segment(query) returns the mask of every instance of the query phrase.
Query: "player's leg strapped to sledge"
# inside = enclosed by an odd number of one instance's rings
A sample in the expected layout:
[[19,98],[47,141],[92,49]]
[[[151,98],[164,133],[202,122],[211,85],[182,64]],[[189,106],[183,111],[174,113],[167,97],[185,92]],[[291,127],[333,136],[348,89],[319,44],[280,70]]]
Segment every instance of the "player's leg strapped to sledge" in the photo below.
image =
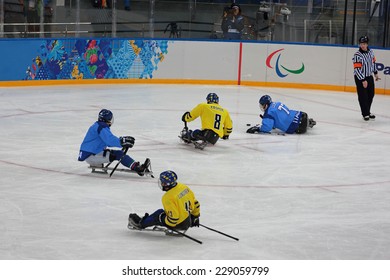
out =
[[[165,217],[165,213],[163,209],[156,210],[152,215],[144,214],[146,215],[142,218],[137,215],[133,213],[129,215],[128,223],[128,227],[130,230],[149,231],[158,231],[163,232],[167,235],[172,236],[185,237],[200,244],[203,242],[190,236],[185,233],[189,227],[189,224],[191,224],[190,218],[188,218],[189,222],[187,224],[187,219],[179,225],[173,228],[167,226],[163,220],[163,215]],[[147,227],[155,226],[152,228],[147,228]]]
[[301,112],[301,116],[298,127],[295,131],[295,133],[299,134],[303,134],[306,133],[308,125],[308,118],[307,113],[303,112]]
[[286,132],[286,133],[290,133],[303,134],[307,132],[307,128],[309,127],[312,128],[316,123],[313,119],[309,119],[307,113],[305,112],[299,112],[295,117],[293,122],[290,126]]
[[297,134],[301,134],[306,132],[308,127],[311,128],[313,128],[314,125],[316,125],[316,121],[315,121],[311,118],[308,117],[307,113],[303,112],[300,113],[302,113],[300,122],[297,130],[296,131]]
[[165,213],[163,209],[159,209],[150,215],[147,212],[142,218],[137,215],[138,214],[132,213],[129,216],[129,227],[133,226],[134,228],[138,229],[142,229],[153,226],[166,226],[164,221],[165,217]]
[[[157,226],[161,226],[165,227],[169,229],[171,228],[165,222],[166,215],[164,210],[163,209],[159,209],[150,215],[147,212],[142,218],[137,215],[138,214],[132,213],[129,216],[128,222],[128,226],[129,228],[140,229],[144,229],[148,227]],[[191,223],[191,220],[190,215],[188,218],[179,224],[174,227],[174,229],[179,230],[186,230],[190,227]]]
[[186,143],[190,143],[196,141],[203,141],[209,143],[213,145],[218,141],[219,137],[219,135],[212,130],[208,129],[202,130],[198,129],[192,130],[184,129],[181,133],[181,139]]
[[219,135],[212,130],[208,129],[202,130],[197,129],[193,131],[191,130],[189,130],[190,138],[192,141],[198,141],[198,140],[207,142],[214,145],[218,140],[219,139]]
[[121,160],[121,164],[126,167],[142,176],[144,175],[145,171],[150,165],[150,161],[148,158],[143,165],[137,162],[129,156],[125,154],[123,150],[111,150],[107,149],[102,152],[95,155],[91,155],[84,160],[92,167],[100,167],[98,168],[104,167],[103,164],[110,163],[116,160]]

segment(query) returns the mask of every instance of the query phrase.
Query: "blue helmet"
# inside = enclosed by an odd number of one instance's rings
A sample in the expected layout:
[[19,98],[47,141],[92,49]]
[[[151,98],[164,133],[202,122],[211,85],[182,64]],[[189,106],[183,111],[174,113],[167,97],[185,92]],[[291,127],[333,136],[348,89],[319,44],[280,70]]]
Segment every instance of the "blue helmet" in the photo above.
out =
[[114,118],[113,119],[113,114],[110,110],[104,109],[102,109],[99,113],[98,117],[98,121],[100,122],[104,122],[110,124],[110,125],[113,124]]
[[209,93],[206,98],[208,104],[213,103],[217,103],[218,105],[219,101],[219,98],[217,94],[215,93]]
[[177,180],[178,176],[177,175],[174,171],[169,170],[161,173],[159,179],[159,185],[162,190],[166,191],[176,186],[177,184]]

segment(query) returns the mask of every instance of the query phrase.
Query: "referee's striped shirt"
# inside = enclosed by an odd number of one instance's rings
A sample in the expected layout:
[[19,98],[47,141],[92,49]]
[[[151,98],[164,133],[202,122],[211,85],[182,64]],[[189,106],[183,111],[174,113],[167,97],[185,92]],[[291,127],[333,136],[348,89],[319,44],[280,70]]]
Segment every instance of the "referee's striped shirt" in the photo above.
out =
[[375,56],[372,50],[368,49],[367,51],[363,51],[360,49],[354,54],[353,61],[354,71],[354,75],[360,80],[364,80],[368,77],[372,75],[372,73],[377,74],[377,69],[375,64],[376,60]]

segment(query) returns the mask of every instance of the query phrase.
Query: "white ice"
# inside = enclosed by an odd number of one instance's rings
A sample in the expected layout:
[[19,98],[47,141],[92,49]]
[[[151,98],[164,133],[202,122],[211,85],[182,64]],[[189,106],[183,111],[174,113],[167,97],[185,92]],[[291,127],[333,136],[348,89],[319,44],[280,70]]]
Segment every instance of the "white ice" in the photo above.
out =
[[[341,259],[390,259],[390,96],[375,95],[372,111],[377,117],[376,121],[363,122],[355,93],[229,86],[159,85],[101,85],[96,86],[63,86],[0,88],[1,143],[0,148],[0,259],[22,260],[27,259],[104,259],[274,259],[278,260]],[[202,246],[186,238],[170,237],[160,233],[128,231],[127,218],[130,212],[142,214],[161,208],[162,191],[158,188],[157,179],[159,172],[169,169],[176,171],[180,180],[192,188],[201,204],[201,223],[239,238],[238,242],[203,228],[192,228],[186,234],[203,241]],[[91,174],[86,163],[77,162],[79,146],[88,127],[96,120],[98,111],[104,107],[113,111],[116,120],[111,130],[117,135],[130,135],[136,138],[136,143],[129,153],[135,160],[142,161],[147,157],[151,158],[155,179],[117,172],[110,178],[101,174]],[[229,110],[234,123],[233,133],[228,141],[221,140],[214,146],[208,146],[202,151],[179,142],[178,134],[183,127],[181,115],[203,101],[209,91],[218,93],[221,105]],[[258,101],[264,93],[270,94],[274,100],[283,102],[291,108],[306,111],[318,124],[305,135],[252,135],[245,133],[248,124],[260,123]],[[199,128],[200,121],[189,123],[190,128]]]

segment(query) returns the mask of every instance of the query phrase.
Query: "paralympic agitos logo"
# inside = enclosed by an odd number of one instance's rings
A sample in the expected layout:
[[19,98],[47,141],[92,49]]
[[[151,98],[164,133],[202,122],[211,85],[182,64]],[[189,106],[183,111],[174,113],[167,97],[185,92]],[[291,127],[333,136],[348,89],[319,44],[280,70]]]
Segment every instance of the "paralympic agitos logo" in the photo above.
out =
[[[302,62],[302,66],[298,69],[290,69],[282,65],[280,61],[281,57],[281,51],[285,50],[283,48],[273,52],[267,57],[266,62],[266,66],[271,69],[275,69],[276,74],[281,78],[283,78],[290,74],[300,74],[304,71],[305,67],[303,63]],[[273,68],[273,66],[271,66],[271,62],[276,54],[277,56],[276,61]]]

